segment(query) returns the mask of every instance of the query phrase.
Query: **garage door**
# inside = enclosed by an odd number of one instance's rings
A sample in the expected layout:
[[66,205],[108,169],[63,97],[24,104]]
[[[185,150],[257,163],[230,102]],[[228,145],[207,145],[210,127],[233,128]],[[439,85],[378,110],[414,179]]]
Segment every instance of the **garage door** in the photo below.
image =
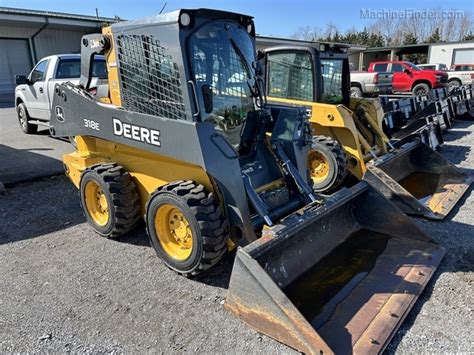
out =
[[474,48],[471,48],[467,49],[455,49],[454,52],[453,64],[474,64]]
[[14,75],[20,74],[27,75],[32,67],[31,65],[30,54],[27,40],[19,39],[0,39],[0,102],[5,102],[12,101],[14,96],[14,90],[15,86],[14,79]]

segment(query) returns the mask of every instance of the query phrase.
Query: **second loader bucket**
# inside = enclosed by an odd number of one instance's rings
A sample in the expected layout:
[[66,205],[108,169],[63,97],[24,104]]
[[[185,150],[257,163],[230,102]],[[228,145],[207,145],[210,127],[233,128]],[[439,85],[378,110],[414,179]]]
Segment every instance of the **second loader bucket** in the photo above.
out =
[[398,208],[365,182],[361,182],[349,189],[343,189],[331,196],[323,206],[307,207],[291,215],[272,228],[265,230],[261,238],[243,248],[238,249],[230,282],[225,307],[260,332],[270,336],[302,352],[324,354],[378,353],[382,352],[432,276],[445,252],[420,230]]
[[422,216],[426,218],[439,220],[445,218],[468,189],[472,181],[471,177],[458,168],[439,153],[416,140],[403,145],[393,152],[387,154],[368,164],[364,179],[407,214]]

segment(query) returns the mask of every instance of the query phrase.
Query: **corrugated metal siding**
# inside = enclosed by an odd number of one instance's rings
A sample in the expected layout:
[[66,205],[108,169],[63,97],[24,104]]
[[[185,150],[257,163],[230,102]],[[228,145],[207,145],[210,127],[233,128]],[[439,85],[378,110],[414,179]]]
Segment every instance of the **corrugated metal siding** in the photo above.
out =
[[7,38],[28,38],[32,36],[40,27],[41,23],[38,27],[14,26],[10,26],[0,25],[0,37]]
[[29,53],[28,40],[4,39],[0,39],[0,102],[12,102],[13,100],[15,84],[14,79],[14,75],[20,74],[27,75],[31,69],[31,63]]
[[80,49],[81,37],[87,32],[83,31],[70,31],[45,28],[35,39],[35,44],[38,60],[43,57],[54,54],[72,53],[74,52],[79,53]]

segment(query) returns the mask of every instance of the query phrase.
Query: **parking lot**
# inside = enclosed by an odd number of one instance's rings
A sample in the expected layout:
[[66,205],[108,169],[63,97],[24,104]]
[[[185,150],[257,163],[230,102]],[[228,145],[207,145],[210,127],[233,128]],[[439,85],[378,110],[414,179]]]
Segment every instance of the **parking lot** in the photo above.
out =
[[[6,188],[0,193],[0,256],[2,271],[0,275],[0,352],[124,352],[275,353],[293,353],[291,349],[249,328],[223,308],[234,255],[228,254],[220,264],[205,275],[193,280],[186,279],[167,269],[150,246],[142,224],[130,234],[114,240],[99,237],[86,222],[80,208],[77,191],[62,174],[61,156],[72,149],[69,143],[51,138],[46,134],[27,136],[20,131],[13,108],[1,108],[0,113],[0,180]],[[432,222],[416,219],[416,223],[436,241],[447,249],[447,253],[436,273],[388,347],[387,353],[413,353],[468,352],[474,348],[474,325],[472,321],[474,309],[474,197],[471,188],[444,222]],[[442,154],[474,177],[474,122],[457,121],[453,130],[446,134]]]

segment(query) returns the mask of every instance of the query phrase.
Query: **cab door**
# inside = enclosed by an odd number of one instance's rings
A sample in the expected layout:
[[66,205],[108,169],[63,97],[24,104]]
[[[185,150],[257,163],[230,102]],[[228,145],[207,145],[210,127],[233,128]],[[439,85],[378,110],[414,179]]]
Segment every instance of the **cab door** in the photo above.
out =
[[50,60],[42,60],[34,67],[28,78],[28,84],[25,88],[24,92],[25,98],[25,104],[30,115],[30,117],[41,120],[49,120],[49,111],[48,90],[46,80],[46,74]]
[[321,85],[316,80],[317,77],[321,78],[321,71],[319,57],[309,50],[302,50],[301,48],[281,47],[283,49],[271,49],[264,51],[265,57],[265,83],[266,93],[270,102],[272,99],[284,99],[296,101],[314,102],[320,95]]
[[411,85],[412,81],[411,72],[406,72],[407,68],[400,63],[392,63],[390,71],[393,73],[393,87],[394,91],[401,92],[411,91]]

